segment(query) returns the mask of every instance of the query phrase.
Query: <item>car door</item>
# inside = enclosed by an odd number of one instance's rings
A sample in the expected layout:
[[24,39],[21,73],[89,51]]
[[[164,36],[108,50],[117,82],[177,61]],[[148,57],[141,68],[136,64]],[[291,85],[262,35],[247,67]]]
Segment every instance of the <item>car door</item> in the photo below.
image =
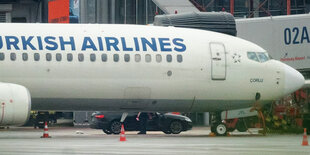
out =
[[150,131],[158,131],[159,129],[159,118],[157,114],[155,113],[149,113],[150,116],[151,114],[151,119],[149,118],[147,122],[147,130]]
[[125,120],[125,126],[127,127],[126,130],[136,131],[139,130],[139,123],[136,119],[137,115],[137,113],[129,113]]

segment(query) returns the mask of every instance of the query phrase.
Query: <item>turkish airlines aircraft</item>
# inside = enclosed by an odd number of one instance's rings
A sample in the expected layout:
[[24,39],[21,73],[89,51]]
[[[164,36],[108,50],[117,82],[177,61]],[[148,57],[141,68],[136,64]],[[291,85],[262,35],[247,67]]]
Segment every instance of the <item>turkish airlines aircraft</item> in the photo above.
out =
[[266,51],[260,47],[248,41],[228,35],[207,31],[183,28],[127,25],[68,24],[0,24],[0,82],[0,98],[1,102],[0,119],[0,125],[9,125],[22,124],[26,120],[30,110],[65,110],[72,111],[76,110],[135,111],[169,111],[192,112],[211,112],[250,107],[259,99],[261,104],[269,103],[295,91],[304,85],[304,77],[296,70],[278,61],[271,59]]

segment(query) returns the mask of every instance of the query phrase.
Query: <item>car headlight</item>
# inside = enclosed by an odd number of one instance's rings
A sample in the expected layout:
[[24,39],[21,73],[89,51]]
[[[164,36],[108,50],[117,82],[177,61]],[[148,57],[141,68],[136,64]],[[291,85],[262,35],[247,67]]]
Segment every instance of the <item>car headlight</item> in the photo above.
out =
[[185,121],[190,122],[192,122],[191,119],[186,117],[185,120]]

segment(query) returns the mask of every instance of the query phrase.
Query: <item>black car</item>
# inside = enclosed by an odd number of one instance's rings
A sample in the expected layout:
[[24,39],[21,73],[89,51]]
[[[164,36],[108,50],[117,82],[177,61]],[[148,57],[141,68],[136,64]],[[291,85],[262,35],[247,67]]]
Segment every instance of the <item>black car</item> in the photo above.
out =
[[[167,134],[179,134],[180,132],[190,130],[192,127],[192,122],[189,118],[185,116],[167,113],[166,114],[156,113],[150,113],[152,117],[152,119],[148,119],[147,124],[147,131],[161,131]],[[101,129],[107,134],[119,134],[121,130],[121,126],[120,119],[121,119],[122,113],[110,112],[94,112],[91,117],[90,127],[96,129]],[[124,122],[124,125],[125,131],[139,131],[139,123],[136,119],[138,113],[129,113]]]

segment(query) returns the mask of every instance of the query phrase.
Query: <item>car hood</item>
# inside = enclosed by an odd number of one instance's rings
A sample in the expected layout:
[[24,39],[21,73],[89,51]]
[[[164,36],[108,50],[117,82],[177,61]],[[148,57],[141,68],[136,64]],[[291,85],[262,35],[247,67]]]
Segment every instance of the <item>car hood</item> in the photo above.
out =
[[166,116],[164,117],[170,118],[182,120],[185,120],[187,117],[188,119],[188,117],[180,115],[172,114],[168,113],[163,115]]

